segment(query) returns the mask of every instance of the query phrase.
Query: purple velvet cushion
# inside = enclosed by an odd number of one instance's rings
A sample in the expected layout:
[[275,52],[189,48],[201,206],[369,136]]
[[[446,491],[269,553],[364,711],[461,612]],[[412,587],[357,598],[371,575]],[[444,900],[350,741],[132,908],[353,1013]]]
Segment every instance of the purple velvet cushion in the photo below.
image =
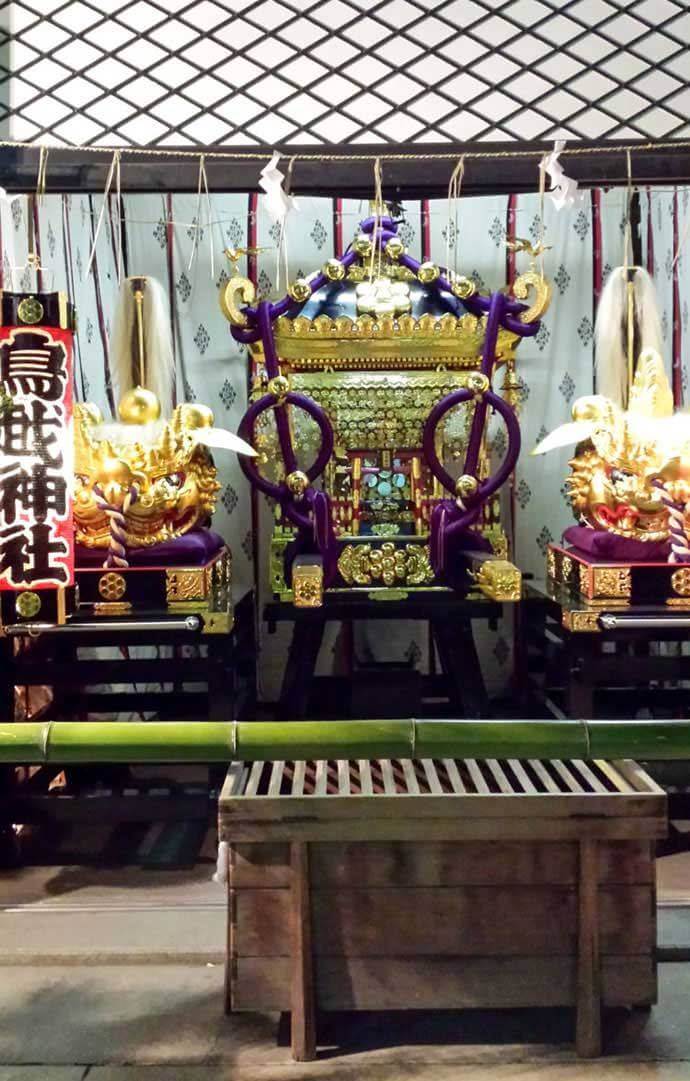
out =
[[603,530],[596,530],[582,526],[572,526],[564,532],[563,537],[565,541],[586,554],[610,561],[654,562],[667,560],[669,548],[668,542],[643,542],[621,537]]
[[[130,549],[127,554],[130,566],[202,566],[209,562],[224,546],[224,540],[212,530],[202,528],[190,531],[182,536],[148,547]],[[77,567],[103,566],[107,553],[105,549],[94,549],[76,545],[75,562]]]

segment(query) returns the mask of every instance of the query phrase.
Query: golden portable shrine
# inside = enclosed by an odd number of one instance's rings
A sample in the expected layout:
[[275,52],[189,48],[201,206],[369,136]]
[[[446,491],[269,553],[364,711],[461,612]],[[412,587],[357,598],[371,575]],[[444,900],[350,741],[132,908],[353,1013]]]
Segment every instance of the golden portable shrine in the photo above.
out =
[[[550,297],[550,286],[534,266],[515,280],[512,290],[481,296],[472,280],[410,257],[398,233],[398,222],[387,213],[365,219],[349,248],[309,277],[293,282],[284,300],[252,306],[256,293],[253,283],[235,274],[221,290],[221,305],[237,340],[250,346],[253,392],[240,432],[257,450],[258,458],[241,464],[253,485],[276,502],[276,519],[271,542],[271,584],[276,597],[305,607],[321,605],[324,590],[411,590],[477,587],[495,600],[514,601],[521,597],[521,571],[509,561],[498,492],[515,465],[521,442],[515,408],[521,386],[515,372],[515,352],[521,338],[535,334]],[[501,463],[491,462],[487,421],[490,411],[497,413],[508,431],[507,449]],[[491,388],[496,369],[503,368],[502,397]],[[522,303],[533,289],[533,304]]]

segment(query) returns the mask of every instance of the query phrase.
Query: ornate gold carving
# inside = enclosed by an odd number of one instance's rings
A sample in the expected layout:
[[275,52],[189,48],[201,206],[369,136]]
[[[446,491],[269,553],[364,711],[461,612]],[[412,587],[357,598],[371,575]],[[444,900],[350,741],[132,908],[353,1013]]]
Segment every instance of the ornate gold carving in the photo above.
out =
[[592,568],[585,564],[580,563],[578,567],[579,587],[580,591],[584,596],[589,597],[593,595],[592,582]]
[[98,602],[94,603],[93,610],[95,616],[104,617],[127,615],[132,612],[132,606],[131,602],[123,601],[113,601],[111,602]]
[[292,580],[294,601],[295,607],[306,608],[322,607],[323,602],[323,567],[317,563],[302,563],[296,562],[292,569]]
[[563,555],[561,562],[561,578],[566,584],[571,584],[574,571],[574,564],[572,559],[568,556]]
[[600,612],[596,610],[592,611],[588,610],[573,610],[563,609],[562,616],[562,625],[568,630],[574,633],[593,633],[600,632],[601,628],[599,622]]
[[20,301],[17,310],[17,315],[20,323],[34,325],[40,323],[44,315],[44,308],[40,301],[35,297],[26,297]]
[[158,420],[153,432],[142,429],[141,442],[121,430],[124,426],[102,427],[102,417],[94,404],[76,404],[74,410],[75,480],[74,516],[77,542],[93,548],[107,548],[110,543],[110,522],[94,488],[105,481],[117,481],[136,486],[136,496],[124,510],[126,547],[143,547],[181,536],[213,513],[219,487],[215,469],[207,449],[197,441],[197,429],[207,427],[212,414],[206,407],[184,403],[177,407],[168,421]]
[[406,250],[403,242],[399,237],[395,236],[390,238],[385,245],[385,251],[387,256],[396,261]]
[[675,593],[683,597],[690,597],[690,568],[684,567],[675,571],[671,577],[671,585]]
[[99,579],[98,584],[98,591],[100,596],[108,601],[118,601],[125,595],[127,587],[126,578],[121,574],[113,571],[104,573]]
[[549,549],[547,552],[547,576],[550,578],[555,579],[557,574],[556,561],[556,556],[553,550]]
[[552,294],[552,287],[549,281],[541,275],[538,271],[531,269],[517,277],[513,284],[513,295],[520,300],[526,300],[531,288],[535,293],[535,299],[529,308],[520,314],[520,321],[527,323],[535,322],[540,319],[549,307]]
[[605,598],[629,598],[631,594],[631,572],[629,567],[615,568],[596,567],[592,568],[592,597]]
[[243,304],[250,305],[254,302],[256,295],[255,285],[247,278],[239,276],[233,276],[220,290],[220,304],[221,310],[226,319],[234,325],[243,327],[247,325],[248,321],[247,317],[238,305],[238,296]]
[[277,399],[277,403],[281,404],[290,390],[290,384],[289,379],[282,375],[278,375],[269,380],[266,388],[268,393],[273,395]]
[[[283,315],[275,323],[276,346],[282,359],[293,361],[292,370],[306,370],[312,367],[321,367],[326,362],[336,370],[340,367],[353,367],[352,362],[368,370],[379,367],[395,370],[413,360],[418,368],[436,368],[441,359],[448,366],[463,368],[476,367],[481,357],[486,326],[486,316],[478,317],[468,313],[458,317],[448,313],[438,318],[428,314],[416,319],[411,314],[385,315],[375,318],[369,314],[362,314],[355,321],[343,315],[334,319],[321,314],[312,320],[302,315],[291,318]],[[514,354],[519,337],[501,328],[498,337],[496,350],[498,362],[502,362]]]
[[430,563],[427,545],[413,544],[398,547],[392,542],[386,542],[378,548],[368,544],[348,545],[342,550],[338,562],[338,569],[344,581],[349,585],[369,586],[373,581],[382,581],[384,585],[391,586],[398,582],[413,586],[419,586],[431,583],[435,577]]
[[489,558],[483,561],[476,572],[475,580],[481,591],[490,598],[497,601],[517,601],[521,599],[522,593],[522,578],[520,570],[509,561]]
[[37,615],[41,608],[41,599],[38,593],[33,591],[23,591],[17,595],[15,605],[17,613],[23,618],[31,618]]
[[171,602],[205,600],[208,595],[206,573],[203,568],[195,568],[175,569],[171,568],[166,570],[166,601]]

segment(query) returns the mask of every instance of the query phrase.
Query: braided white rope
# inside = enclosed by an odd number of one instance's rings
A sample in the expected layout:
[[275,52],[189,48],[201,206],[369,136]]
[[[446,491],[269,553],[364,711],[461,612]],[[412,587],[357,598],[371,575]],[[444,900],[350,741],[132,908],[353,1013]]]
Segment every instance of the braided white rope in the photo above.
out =
[[131,506],[136,500],[138,494],[135,486],[130,487],[121,506],[109,503],[105,498],[100,488],[96,486],[93,491],[99,508],[104,511],[108,519],[110,535],[108,555],[104,563],[104,568],[113,567],[125,568],[129,566],[127,555],[126,515]]
[[684,522],[685,516],[690,514],[690,502],[684,504],[673,499],[664,482],[656,479],[653,483],[658,490],[660,497],[668,513],[671,550],[668,559],[670,563],[690,562],[690,547],[688,543],[689,539],[685,529]]

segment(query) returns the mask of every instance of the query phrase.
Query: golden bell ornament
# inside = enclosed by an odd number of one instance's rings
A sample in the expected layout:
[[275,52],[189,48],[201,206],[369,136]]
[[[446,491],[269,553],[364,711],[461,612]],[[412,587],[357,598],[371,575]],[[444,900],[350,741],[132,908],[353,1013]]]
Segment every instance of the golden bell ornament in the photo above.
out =
[[437,280],[441,274],[438,266],[431,262],[425,262],[419,265],[417,272],[417,276],[420,282],[424,284],[430,284]]
[[288,293],[291,298],[298,303],[302,303],[309,299],[312,291],[309,282],[303,278],[298,278],[288,288]]
[[122,423],[141,425],[146,424],[159,419],[161,415],[161,405],[154,393],[140,386],[137,386],[125,394],[118,405],[118,414]]

